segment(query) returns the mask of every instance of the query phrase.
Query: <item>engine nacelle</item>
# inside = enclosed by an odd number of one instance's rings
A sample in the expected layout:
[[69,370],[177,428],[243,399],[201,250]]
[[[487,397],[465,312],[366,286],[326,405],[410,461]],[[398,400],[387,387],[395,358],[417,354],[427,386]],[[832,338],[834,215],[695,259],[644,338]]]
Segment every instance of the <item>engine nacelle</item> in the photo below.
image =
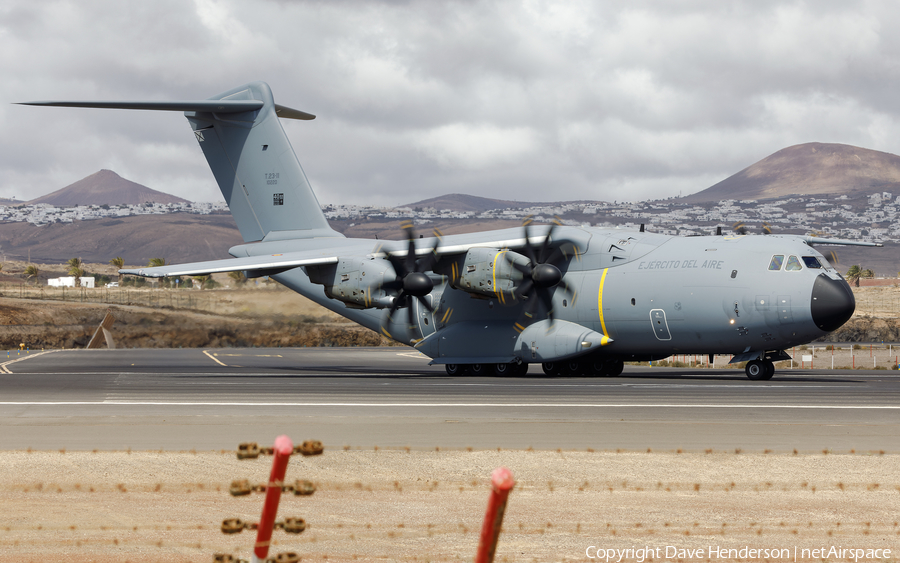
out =
[[350,308],[388,308],[394,303],[394,297],[387,295],[381,288],[382,282],[393,280],[396,275],[389,261],[380,258],[364,259],[358,258],[340,259],[339,263],[305,268],[311,281],[324,286],[325,294],[330,298],[344,302]]
[[511,300],[517,285],[522,281],[523,275],[511,265],[509,259],[522,264],[529,264],[528,258],[512,251],[495,248],[471,248],[466,253],[451,261],[442,259],[435,271],[449,277],[451,286],[477,296],[496,297],[502,302]]

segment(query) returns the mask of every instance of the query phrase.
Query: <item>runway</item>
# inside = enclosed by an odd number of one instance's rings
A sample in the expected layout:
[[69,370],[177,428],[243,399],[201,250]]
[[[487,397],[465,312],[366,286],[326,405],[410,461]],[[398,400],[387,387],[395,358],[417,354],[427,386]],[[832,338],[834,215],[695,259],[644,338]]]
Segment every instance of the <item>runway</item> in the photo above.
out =
[[280,349],[171,349],[67,350],[16,356],[0,361],[0,449],[69,449],[202,450],[233,449],[244,440],[267,443],[284,432],[296,440],[319,439],[330,448],[508,448],[626,450],[721,450],[822,452],[900,451],[900,377],[889,371],[796,370],[779,372],[771,382],[751,382],[740,369],[700,370],[630,366],[616,378],[547,378],[536,365],[525,378],[452,377],[409,348],[332,348]]

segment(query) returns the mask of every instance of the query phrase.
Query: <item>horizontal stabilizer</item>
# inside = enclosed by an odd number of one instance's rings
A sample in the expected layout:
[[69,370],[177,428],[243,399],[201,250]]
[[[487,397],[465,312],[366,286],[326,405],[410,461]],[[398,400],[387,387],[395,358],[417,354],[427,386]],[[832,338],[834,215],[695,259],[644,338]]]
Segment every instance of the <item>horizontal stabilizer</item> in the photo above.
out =
[[[238,113],[259,110],[264,106],[264,102],[259,100],[194,100],[192,101],[38,101],[17,103],[20,105],[84,108],[146,110],[219,113],[218,114]],[[303,120],[310,120],[315,119],[315,115],[275,104],[275,110],[278,117]]]
[[[338,258],[334,256],[324,257],[320,256],[310,257],[310,252],[295,252],[293,253],[246,257],[230,259],[135,269],[120,269],[118,273],[154,278],[176,276],[185,276],[204,275],[237,271],[265,271],[267,275],[273,275],[296,267],[332,264],[338,263]],[[256,277],[251,274],[247,277]]]

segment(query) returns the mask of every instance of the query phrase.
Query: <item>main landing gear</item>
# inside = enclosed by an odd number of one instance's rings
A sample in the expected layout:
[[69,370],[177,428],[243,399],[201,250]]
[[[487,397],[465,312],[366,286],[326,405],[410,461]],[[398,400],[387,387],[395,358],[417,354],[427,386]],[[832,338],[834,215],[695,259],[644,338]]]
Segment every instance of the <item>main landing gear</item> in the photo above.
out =
[[747,377],[751,380],[769,380],[774,376],[775,370],[774,363],[769,360],[751,360],[746,365],[745,370]]
[[[564,362],[551,362],[542,364],[543,372],[549,376],[598,376],[602,377],[617,376],[623,372],[624,366],[624,361],[611,359],[603,360],[572,360]],[[525,375],[528,371],[529,364],[511,362],[513,363],[487,364],[445,364],[446,373],[451,376],[467,375],[482,376],[516,377]]]
[[528,363],[510,363],[486,364],[445,364],[446,373],[451,376],[465,375],[510,377],[526,375],[528,368]]
[[602,377],[617,376],[621,374],[624,368],[624,361],[620,360],[571,360],[566,362],[555,362],[543,363],[542,367],[545,374],[551,376],[598,376]]

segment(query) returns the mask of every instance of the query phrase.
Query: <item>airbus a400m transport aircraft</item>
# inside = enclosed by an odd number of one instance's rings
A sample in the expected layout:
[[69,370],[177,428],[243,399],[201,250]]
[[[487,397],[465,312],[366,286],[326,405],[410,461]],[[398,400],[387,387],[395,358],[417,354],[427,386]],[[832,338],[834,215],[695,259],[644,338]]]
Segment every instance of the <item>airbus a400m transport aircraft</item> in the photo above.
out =
[[278,118],[309,120],[316,116],[276,104],[268,85],[258,81],[201,101],[77,102],[32,102],[28,105],[183,111],[209,164],[246,244],[229,249],[232,259],[123,271],[119,273],[156,277],[245,271],[250,278],[269,276],[298,293],[366,327],[416,348],[452,374],[521,374],[533,363],[541,363],[546,374],[619,375],[626,361],[649,361],[677,354],[730,354],[733,362],[747,362],[746,375],[755,381],[773,377],[774,361],[790,359],[784,350],[813,340],[839,327],[850,318],[856,305],[851,288],[812,244],[876,244],[792,235],[674,237],[642,232],[550,225],[417,239],[411,224],[406,225],[406,242],[389,242],[347,238],[330,228]]

